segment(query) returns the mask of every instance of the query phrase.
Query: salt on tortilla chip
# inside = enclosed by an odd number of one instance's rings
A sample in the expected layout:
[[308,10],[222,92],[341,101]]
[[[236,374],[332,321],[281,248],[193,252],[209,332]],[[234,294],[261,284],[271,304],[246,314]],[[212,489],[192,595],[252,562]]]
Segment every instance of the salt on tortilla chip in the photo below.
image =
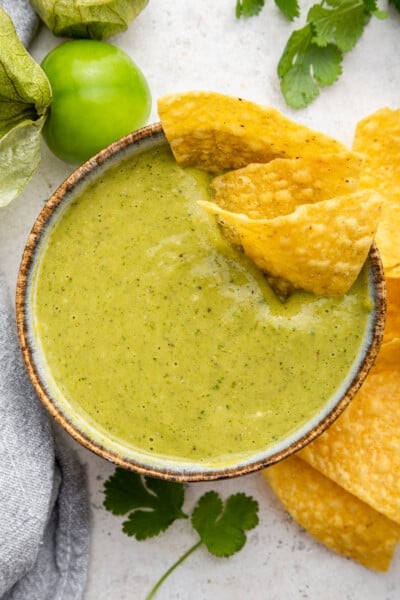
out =
[[377,190],[385,199],[382,210],[381,222],[377,231],[376,240],[386,274],[392,277],[400,277],[400,168],[400,110],[394,110],[387,108],[382,108],[359,122],[356,129],[353,147],[356,152],[364,153],[365,161],[360,181],[360,188],[368,188]]
[[400,338],[400,278],[391,278],[386,278],[387,300],[387,310],[386,323],[384,337],[384,341],[389,341],[395,338]]
[[297,457],[291,457],[263,471],[263,474],[282,503],[295,520],[317,539],[331,549],[362,564],[367,568],[383,571],[388,570],[397,544],[400,539],[400,526],[375,510],[342,488]]
[[346,147],[335,139],[292,121],[272,107],[265,107],[243,99],[212,92],[195,91],[168,95],[158,99],[158,111],[162,126],[177,163],[183,166],[195,166],[214,173],[242,167],[255,162],[266,162],[278,157],[295,158],[295,157],[347,151]]
[[[278,158],[266,163],[254,163],[242,168],[227,172],[212,179],[211,184],[212,200],[221,207],[229,211],[245,214],[252,219],[270,218],[291,213],[301,204],[317,202],[356,191],[363,162],[362,156],[351,151],[321,156],[311,156],[293,159]],[[284,297],[294,287],[282,279],[269,276],[271,286]],[[233,245],[241,246],[240,236],[234,227],[225,223],[222,228],[225,236]]]
[[396,338],[382,344],[378,357],[363,385],[347,408],[328,430],[299,452],[298,456],[349,492],[392,520],[400,524],[400,382],[400,339]]
[[347,292],[356,279],[366,259],[378,225],[382,201],[380,195],[373,191],[366,190],[311,204],[304,204],[296,208],[292,213],[271,219],[251,219],[246,215],[225,210],[212,202],[198,202],[201,206],[235,228],[239,235],[244,251],[260,269],[272,276],[288,281],[293,287],[301,289],[320,295],[340,296]]
[[357,190],[363,160],[361,155],[350,152],[320,156],[311,156],[295,159],[275,159],[267,163],[251,164],[243,168],[234,170],[213,178],[211,185],[212,199],[219,206],[229,211],[246,214],[251,219],[272,218],[290,213],[302,204],[313,203],[344,195]]

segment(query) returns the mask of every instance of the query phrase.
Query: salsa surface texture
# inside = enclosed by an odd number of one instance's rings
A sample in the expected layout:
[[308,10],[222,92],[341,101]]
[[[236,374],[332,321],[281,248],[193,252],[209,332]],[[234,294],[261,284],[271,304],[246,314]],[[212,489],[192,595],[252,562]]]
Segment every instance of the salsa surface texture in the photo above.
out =
[[43,243],[31,288],[34,311],[33,334],[44,356],[52,394],[61,406],[69,406],[89,427],[96,427],[121,447],[121,454],[137,451],[153,461],[167,460],[212,466],[229,465],[240,457],[254,456],[294,432],[320,411],[330,397],[343,385],[366,339],[372,303],[369,296],[367,270],[363,270],[353,288],[342,298],[328,298],[297,292],[283,304],[270,289],[261,272],[248,259],[224,239],[215,220],[196,204],[198,199],[209,199],[208,176],[200,171],[178,167],[165,144],[114,165],[72,200]]

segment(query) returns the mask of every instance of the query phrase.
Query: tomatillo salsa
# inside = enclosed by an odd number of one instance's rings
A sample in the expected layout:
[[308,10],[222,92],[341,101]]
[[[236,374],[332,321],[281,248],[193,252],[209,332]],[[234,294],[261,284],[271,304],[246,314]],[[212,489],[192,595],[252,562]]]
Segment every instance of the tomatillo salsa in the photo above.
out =
[[107,172],[86,186],[66,207],[42,246],[31,289],[35,315],[33,330],[45,359],[53,396],[117,443],[157,460],[168,460],[215,467],[257,454],[301,427],[325,405],[327,401],[342,385],[366,339],[371,308],[366,267],[349,293],[340,298],[317,297],[303,292],[293,293],[284,304],[275,295],[256,266],[223,238],[215,219],[196,204],[198,199],[209,199],[209,175],[194,169],[182,169],[176,164],[166,143],[114,164]]

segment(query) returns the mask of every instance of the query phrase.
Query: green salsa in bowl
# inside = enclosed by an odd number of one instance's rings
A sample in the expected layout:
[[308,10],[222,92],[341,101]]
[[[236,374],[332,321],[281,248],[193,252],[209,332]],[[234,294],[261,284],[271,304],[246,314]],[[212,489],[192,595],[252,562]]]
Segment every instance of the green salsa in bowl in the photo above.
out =
[[352,398],[365,377],[379,349],[384,325],[385,302],[384,279],[378,254],[374,246],[363,269],[350,291],[341,298],[318,297],[304,292],[295,292],[284,302],[280,301],[255,265],[224,238],[215,219],[196,203],[209,197],[209,175],[196,169],[179,167],[174,160],[159,123],[124,137],[76,170],[51,197],[36,220],[24,251],[17,287],[17,319],[20,342],[29,375],[42,402],[61,425],[84,446],[119,465],[150,475],[189,481],[230,477],[261,469],[299,450],[332,423]]

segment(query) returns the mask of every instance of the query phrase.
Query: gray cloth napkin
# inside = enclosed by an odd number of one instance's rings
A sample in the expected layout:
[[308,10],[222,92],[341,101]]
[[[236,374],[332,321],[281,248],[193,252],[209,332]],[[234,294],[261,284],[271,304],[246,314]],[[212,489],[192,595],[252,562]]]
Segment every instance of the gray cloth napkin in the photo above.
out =
[[73,450],[63,440],[50,422],[48,415],[34,392],[24,367],[16,336],[14,314],[4,281],[0,278],[0,599],[5,600],[78,600],[83,596],[88,558],[89,534],[89,520],[85,473]]
[[26,47],[29,45],[37,31],[39,24],[39,18],[31,7],[29,1],[30,0],[0,0],[0,4],[7,12],[11,18],[16,29],[17,34],[22,42]]
[[[14,313],[4,280],[0,277],[0,600],[78,600],[83,596],[89,553],[89,509],[85,473],[74,452],[61,436],[57,426],[53,424],[35,393],[26,373],[17,339]],[[0,0],[0,4],[9,14],[24,45],[28,46],[37,31],[39,20],[27,0]]]

